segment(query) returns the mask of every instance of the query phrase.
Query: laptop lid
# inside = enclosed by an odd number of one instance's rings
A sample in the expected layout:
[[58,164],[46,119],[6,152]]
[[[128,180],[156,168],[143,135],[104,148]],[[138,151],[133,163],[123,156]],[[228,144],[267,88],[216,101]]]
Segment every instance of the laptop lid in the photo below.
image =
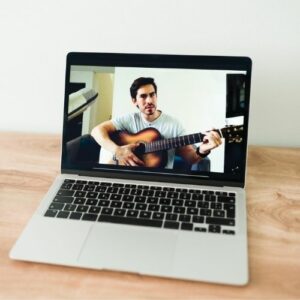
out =
[[[82,175],[183,183],[243,187],[245,182],[251,70],[251,59],[246,57],[198,56],[141,54],[96,53],[69,53],[67,57],[65,91],[62,159],[61,163],[62,173],[78,174]],[[134,167],[117,164],[110,158],[102,158],[109,153],[94,140],[90,135],[94,127],[108,120],[112,121],[116,128],[120,129],[112,139],[118,144],[128,143],[128,139],[122,140],[120,134],[125,133],[141,144],[135,151],[140,158],[148,157],[151,162],[151,154],[159,154],[159,164]],[[133,100],[131,91],[135,81],[141,78],[151,78],[154,82],[158,109],[162,115],[152,124],[143,119],[140,109]],[[203,141],[205,131],[215,129],[223,140],[223,144],[212,150],[210,154],[198,164],[192,165],[188,164],[178,154],[178,149],[190,144],[195,150]],[[164,131],[156,136],[152,128]],[[136,130],[143,127],[143,132]]]

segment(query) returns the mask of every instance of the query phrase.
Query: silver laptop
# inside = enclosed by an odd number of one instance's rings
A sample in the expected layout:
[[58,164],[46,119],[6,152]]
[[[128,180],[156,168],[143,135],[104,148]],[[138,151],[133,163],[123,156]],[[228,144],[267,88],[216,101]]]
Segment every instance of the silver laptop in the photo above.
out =
[[148,275],[235,285],[246,285],[249,277],[248,268],[245,183],[251,68],[251,60],[246,57],[231,57],[101,53],[69,53],[67,57],[61,163],[61,173],[55,180],[10,253],[11,259],[88,268],[131,272]]

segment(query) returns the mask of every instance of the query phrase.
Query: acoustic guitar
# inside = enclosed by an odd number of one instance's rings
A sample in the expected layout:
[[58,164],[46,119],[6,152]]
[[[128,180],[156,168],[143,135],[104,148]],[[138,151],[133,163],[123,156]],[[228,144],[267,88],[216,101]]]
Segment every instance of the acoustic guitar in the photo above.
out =
[[[135,134],[131,134],[126,131],[115,131],[110,137],[117,145],[121,146],[134,143],[139,143],[139,146],[135,149],[134,153],[144,162],[146,167],[157,168],[166,166],[167,160],[167,150],[178,148],[188,145],[202,142],[205,135],[201,132],[193,134],[181,136],[173,138],[163,139],[159,131],[154,128],[146,128]],[[231,125],[220,129],[213,130],[218,133],[221,137],[226,139],[228,143],[241,143],[242,141],[243,125],[235,126]]]

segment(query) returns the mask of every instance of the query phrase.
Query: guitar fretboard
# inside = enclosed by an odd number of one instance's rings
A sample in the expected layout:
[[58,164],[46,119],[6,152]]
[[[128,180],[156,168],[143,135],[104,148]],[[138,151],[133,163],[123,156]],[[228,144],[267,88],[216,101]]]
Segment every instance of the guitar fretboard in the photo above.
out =
[[163,139],[145,144],[145,153],[155,152],[158,151],[167,150],[184,146],[201,142],[204,136],[206,136],[201,133],[194,133],[196,134],[192,134],[178,137],[175,138]]

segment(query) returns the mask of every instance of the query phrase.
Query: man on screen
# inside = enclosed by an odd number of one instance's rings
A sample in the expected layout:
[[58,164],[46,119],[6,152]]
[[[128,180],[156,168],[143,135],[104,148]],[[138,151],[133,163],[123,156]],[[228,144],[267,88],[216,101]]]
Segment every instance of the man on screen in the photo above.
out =
[[[111,163],[128,166],[148,166],[148,164],[136,155],[135,151],[140,144],[138,140],[129,139],[129,143],[122,145],[114,141],[111,137],[115,131],[126,131],[132,134],[136,134],[143,130],[146,135],[148,129],[155,128],[160,134],[163,139],[178,137],[185,134],[184,127],[174,118],[157,109],[157,87],[153,78],[140,77],[133,82],[130,88],[130,92],[133,104],[138,108],[139,112],[127,114],[102,123],[93,128],[91,133],[94,138],[101,146],[112,154],[112,160],[107,163]],[[210,153],[211,150],[219,146],[222,142],[220,136],[214,131],[206,132],[203,141],[197,149],[194,145],[189,145],[174,149],[167,150],[167,161],[164,167],[169,168],[173,168],[175,153],[182,157],[187,163],[191,165],[198,162]]]

